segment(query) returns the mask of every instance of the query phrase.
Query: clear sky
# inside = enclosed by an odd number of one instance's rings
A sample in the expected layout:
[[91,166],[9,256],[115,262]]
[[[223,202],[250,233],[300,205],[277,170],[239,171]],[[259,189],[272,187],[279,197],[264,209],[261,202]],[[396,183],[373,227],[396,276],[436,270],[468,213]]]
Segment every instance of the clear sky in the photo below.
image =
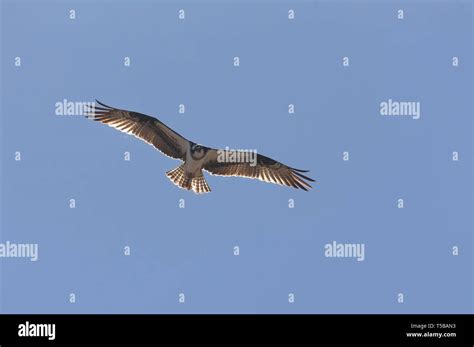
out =
[[[472,130],[473,58],[472,1],[424,1],[396,2],[360,1],[20,1],[2,0],[1,12],[1,201],[0,242],[38,244],[38,261],[21,258],[0,258],[0,311],[11,313],[89,313],[230,312],[260,313],[473,312]],[[201,197],[175,187],[164,173],[180,165],[139,140],[79,116],[55,115],[55,104],[64,100],[86,102],[97,98],[107,104],[152,115],[191,140],[211,147],[252,149],[294,167],[311,170],[309,175],[318,181],[310,193],[246,179],[206,176],[213,192]],[[326,257],[325,246],[331,243],[364,245],[364,261],[349,257]],[[390,100],[420,106],[420,117],[381,115],[381,104]],[[178,18],[180,8],[185,10],[185,20]],[[124,152],[130,152],[131,161],[124,161]],[[180,103],[186,106],[183,115],[178,112]],[[241,66],[234,66],[234,57],[239,57]],[[15,160],[15,152],[21,152],[21,161]],[[349,161],[343,160],[343,152],[349,152]],[[130,66],[124,66],[125,57],[130,57]],[[124,247],[130,247],[130,256],[124,254]],[[294,19],[289,19],[289,10],[294,10]],[[295,114],[287,112],[293,103]]]

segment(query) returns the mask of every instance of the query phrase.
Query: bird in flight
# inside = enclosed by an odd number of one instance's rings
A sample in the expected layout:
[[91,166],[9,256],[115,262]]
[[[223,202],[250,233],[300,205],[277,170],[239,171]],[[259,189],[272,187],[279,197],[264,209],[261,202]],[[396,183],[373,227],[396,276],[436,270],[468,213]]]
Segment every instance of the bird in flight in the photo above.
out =
[[190,141],[179,134],[154,117],[139,113],[110,107],[96,100],[100,106],[93,105],[86,110],[86,117],[95,121],[100,122],[145,141],[167,156],[184,162],[179,166],[165,173],[169,179],[176,185],[183,189],[192,190],[197,194],[207,193],[211,190],[204,177],[203,169],[212,175],[227,176],[236,176],[249,178],[300,189],[307,191],[312,187],[307,181],[315,182],[314,180],[304,175],[309,170],[301,170],[290,167],[268,157],[258,154],[253,162],[243,160],[237,161],[228,159],[237,157],[235,151],[214,149]]

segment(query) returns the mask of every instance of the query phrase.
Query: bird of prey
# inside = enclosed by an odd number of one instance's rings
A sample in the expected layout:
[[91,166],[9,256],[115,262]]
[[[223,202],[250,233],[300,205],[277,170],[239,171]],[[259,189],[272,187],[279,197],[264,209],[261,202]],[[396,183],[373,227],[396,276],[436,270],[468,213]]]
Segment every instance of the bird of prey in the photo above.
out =
[[148,143],[167,156],[184,162],[179,166],[165,173],[169,179],[176,185],[183,189],[192,190],[197,194],[206,193],[211,191],[203,175],[203,169],[212,175],[227,176],[239,176],[287,186],[306,191],[312,187],[307,181],[315,182],[314,180],[304,175],[309,170],[301,170],[290,167],[268,157],[258,154],[254,163],[241,161],[222,160],[222,158],[231,158],[233,153],[227,149],[220,150],[207,147],[188,140],[154,117],[139,113],[110,107],[96,100],[100,106],[93,105],[86,110],[86,118],[106,124],[121,131],[134,136]]

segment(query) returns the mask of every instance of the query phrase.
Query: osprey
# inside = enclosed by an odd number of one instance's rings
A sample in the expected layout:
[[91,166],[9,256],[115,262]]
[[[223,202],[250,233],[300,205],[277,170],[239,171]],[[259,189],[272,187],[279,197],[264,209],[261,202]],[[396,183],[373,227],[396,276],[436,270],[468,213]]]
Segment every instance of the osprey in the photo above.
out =
[[201,145],[188,140],[167,126],[156,118],[139,113],[110,107],[96,100],[100,106],[89,107],[86,112],[87,118],[106,124],[128,134],[132,135],[148,143],[167,156],[184,162],[180,166],[165,173],[170,180],[181,188],[194,191],[196,194],[207,193],[211,191],[203,175],[203,169],[212,175],[227,176],[240,176],[291,187],[307,191],[311,186],[307,181],[315,181],[303,174],[309,170],[301,170],[290,167],[265,156],[258,154],[255,163],[241,161],[237,162],[221,159],[233,157],[230,150],[218,150]]

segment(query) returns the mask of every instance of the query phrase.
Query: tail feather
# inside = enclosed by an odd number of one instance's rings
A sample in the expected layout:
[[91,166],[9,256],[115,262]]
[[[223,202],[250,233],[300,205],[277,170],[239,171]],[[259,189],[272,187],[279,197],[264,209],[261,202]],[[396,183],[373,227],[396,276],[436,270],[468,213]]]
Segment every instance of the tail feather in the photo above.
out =
[[167,172],[166,173],[166,174],[171,181],[176,185],[177,185],[181,188],[189,190],[192,188],[192,178],[185,173],[184,164],[183,164],[178,167],[174,169]]
[[207,193],[211,191],[211,190],[204,177],[201,172],[200,176],[195,177],[191,177],[190,175],[185,173],[184,163],[178,167],[170,171],[166,172],[167,177],[176,185],[183,189],[192,190],[197,194]]
[[192,183],[192,188],[195,193],[200,194],[207,193],[211,191],[211,190],[205,179],[203,175],[193,178]]

